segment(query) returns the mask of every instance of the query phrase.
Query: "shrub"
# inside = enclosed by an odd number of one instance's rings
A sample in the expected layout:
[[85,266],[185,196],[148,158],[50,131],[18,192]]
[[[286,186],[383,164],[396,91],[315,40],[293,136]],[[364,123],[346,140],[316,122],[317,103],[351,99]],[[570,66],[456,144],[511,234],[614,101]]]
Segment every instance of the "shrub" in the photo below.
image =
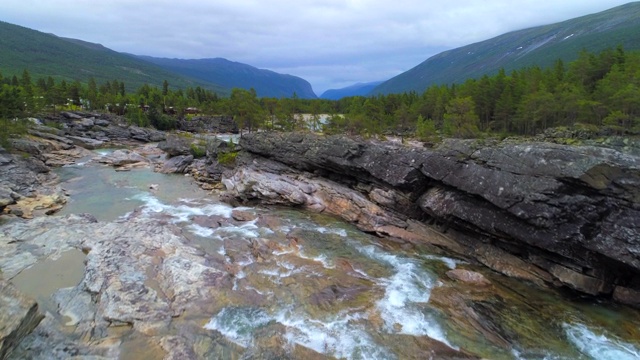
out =
[[196,158],[201,158],[205,156],[206,156],[206,147],[199,145],[201,144],[192,143],[190,146],[190,151],[192,155]]
[[227,166],[231,166],[235,165],[236,158],[238,153],[236,152],[230,152],[226,153],[218,153],[217,159],[219,164]]

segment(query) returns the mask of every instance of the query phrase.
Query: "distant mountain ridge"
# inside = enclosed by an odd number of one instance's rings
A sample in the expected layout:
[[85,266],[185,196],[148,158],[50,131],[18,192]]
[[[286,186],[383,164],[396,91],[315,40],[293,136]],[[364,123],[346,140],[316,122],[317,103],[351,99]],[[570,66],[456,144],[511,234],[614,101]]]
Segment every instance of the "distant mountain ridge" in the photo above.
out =
[[0,21],[0,70],[4,76],[21,75],[24,69],[28,69],[33,79],[50,76],[59,80],[87,82],[91,76],[99,83],[116,80],[124,81],[129,90],[136,89],[146,83],[157,86],[161,86],[164,80],[179,88],[193,87],[198,86],[224,94],[228,94],[229,90],[219,85],[179,75],[168,71],[158,66],[109,49],[101,45],[73,39],[64,38]]
[[421,92],[431,85],[459,83],[471,78],[478,78],[485,74],[496,74],[501,67],[508,71],[528,66],[537,65],[543,67],[551,66],[558,58],[566,62],[575,60],[582,49],[592,52],[598,52],[607,48],[621,45],[627,50],[640,50],[640,2],[634,2],[594,14],[584,16],[558,23],[510,32],[488,40],[446,51],[431,57],[415,67],[399,75],[384,82],[372,90],[371,94],[384,94],[414,91]]
[[301,98],[317,98],[309,82],[296,76],[281,74],[268,70],[259,69],[252,66],[220,58],[195,60],[166,59],[120,53],[98,44],[77,39],[61,37],[0,21],[0,73],[5,76],[21,75],[24,69],[28,69],[33,79],[50,76],[58,80],[87,82],[91,76],[99,83],[116,80],[123,81],[130,92],[145,84],[160,87],[166,79],[171,87],[182,88],[199,86],[225,96],[230,94],[231,88],[236,87],[248,89],[253,87],[260,97],[291,97],[294,93]]
[[150,62],[172,72],[218,84],[228,88],[237,87],[247,89],[254,88],[259,97],[292,97],[294,93],[300,98],[313,99],[317,98],[309,82],[296,76],[277,73],[273,71],[257,68],[243,63],[235,62],[222,58],[198,59],[173,59],[136,55],[137,58]]
[[325,91],[319,98],[333,100],[338,100],[345,97],[356,96],[366,96],[377,86],[384,82],[382,81],[375,81],[377,82],[359,83],[350,86],[338,89],[330,89]]

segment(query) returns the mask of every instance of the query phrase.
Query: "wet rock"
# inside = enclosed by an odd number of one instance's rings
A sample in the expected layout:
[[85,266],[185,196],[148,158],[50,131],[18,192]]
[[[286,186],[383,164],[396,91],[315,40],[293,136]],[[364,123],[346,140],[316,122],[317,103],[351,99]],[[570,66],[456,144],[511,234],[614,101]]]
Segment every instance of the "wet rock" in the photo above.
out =
[[337,302],[347,302],[355,300],[362,293],[367,291],[371,288],[363,285],[343,286],[339,284],[334,284],[323,289],[311,295],[309,301],[313,305],[325,308],[332,306]]
[[252,221],[258,218],[258,216],[254,213],[247,211],[235,209],[232,212],[232,218],[237,221]]
[[148,160],[144,157],[136,152],[129,150],[126,149],[122,150],[117,150],[110,154],[97,159],[99,162],[111,165],[115,167],[120,167],[126,165],[141,163],[148,164]]
[[219,227],[222,223],[226,222],[226,219],[224,217],[220,216],[213,215],[211,216],[199,215],[195,215],[191,220],[194,224],[205,227],[210,228],[215,228]]
[[164,336],[160,342],[160,344],[167,354],[164,358],[164,360],[194,360],[198,358],[195,352],[192,347],[189,343],[187,339],[177,336]]
[[447,272],[446,274],[450,279],[467,283],[468,284],[479,286],[490,286],[491,282],[487,279],[480,273],[463,269],[454,269]]
[[640,307],[640,291],[625,287],[620,286],[616,286],[613,292],[613,299],[621,303],[637,307]]
[[591,295],[610,294],[613,290],[613,286],[600,279],[585,275],[560,265],[553,265],[550,270],[551,274],[562,283],[574,289]]
[[39,313],[37,303],[20,292],[11,284],[7,281],[0,278],[0,359],[6,359],[25,337],[33,331],[44,317]]

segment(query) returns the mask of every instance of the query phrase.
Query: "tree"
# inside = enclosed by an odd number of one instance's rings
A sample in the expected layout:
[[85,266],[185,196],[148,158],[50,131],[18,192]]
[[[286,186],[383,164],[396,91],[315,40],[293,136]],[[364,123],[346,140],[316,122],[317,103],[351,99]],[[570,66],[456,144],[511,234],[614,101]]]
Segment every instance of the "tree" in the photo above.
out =
[[474,110],[475,109],[475,105],[471,97],[458,97],[451,100],[451,101],[446,108],[447,112],[444,114],[443,131],[446,135],[461,138],[470,138],[477,137],[479,133],[478,125],[479,119]]
[[416,137],[421,140],[427,142],[434,142],[438,139],[438,134],[436,129],[435,122],[431,119],[424,119],[421,114],[418,118],[416,125]]
[[237,88],[233,88],[230,98],[230,112],[240,129],[241,137],[243,128],[248,128],[251,133],[254,128],[258,128],[261,117],[261,110],[257,100],[255,89],[248,90]]
[[166,79],[165,81],[164,79],[163,83],[162,94],[163,96],[167,96],[168,94],[169,88],[169,84]]

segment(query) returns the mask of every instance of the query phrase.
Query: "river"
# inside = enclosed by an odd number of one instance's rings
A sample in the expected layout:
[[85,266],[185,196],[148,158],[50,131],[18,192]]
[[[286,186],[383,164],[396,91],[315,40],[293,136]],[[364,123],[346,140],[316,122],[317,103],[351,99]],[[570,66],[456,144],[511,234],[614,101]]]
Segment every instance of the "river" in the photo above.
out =
[[[228,265],[224,270],[233,273],[232,292],[253,295],[233,296],[221,295],[206,313],[179,318],[176,322],[192,322],[223,351],[201,350],[202,357],[237,359],[251,352],[253,347],[283,348],[286,353],[306,357],[305,348],[338,359],[397,359],[426,358],[430,348],[452,348],[484,359],[640,359],[640,314],[634,309],[543,289],[511,279],[444,254],[427,253],[417,248],[405,248],[363,232],[337,218],[291,208],[267,207],[233,208],[197,186],[189,177],[158,174],[146,168],[117,173],[113,168],[86,161],[56,170],[70,196],[69,202],[56,216],[75,213],[91,213],[100,221],[112,221],[125,218],[134,212],[141,216],[167,221],[180,227],[187,242]],[[19,288],[37,298],[46,310],[55,311],[49,298],[56,289],[73,285],[82,279],[82,252],[76,251],[55,262],[42,262],[23,272],[14,281]],[[452,282],[445,273],[456,268],[480,272],[493,284],[489,289],[475,289],[471,286]],[[124,341],[121,350],[124,359],[161,357],[161,349],[145,350],[145,338],[136,337]],[[233,210],[247,218],[233,220]],[[497,340],[490,338],[487,333],[498,334]],[[109,152],[99,149],[98,156]],[[212,350],[212,344],[200,346]]]

